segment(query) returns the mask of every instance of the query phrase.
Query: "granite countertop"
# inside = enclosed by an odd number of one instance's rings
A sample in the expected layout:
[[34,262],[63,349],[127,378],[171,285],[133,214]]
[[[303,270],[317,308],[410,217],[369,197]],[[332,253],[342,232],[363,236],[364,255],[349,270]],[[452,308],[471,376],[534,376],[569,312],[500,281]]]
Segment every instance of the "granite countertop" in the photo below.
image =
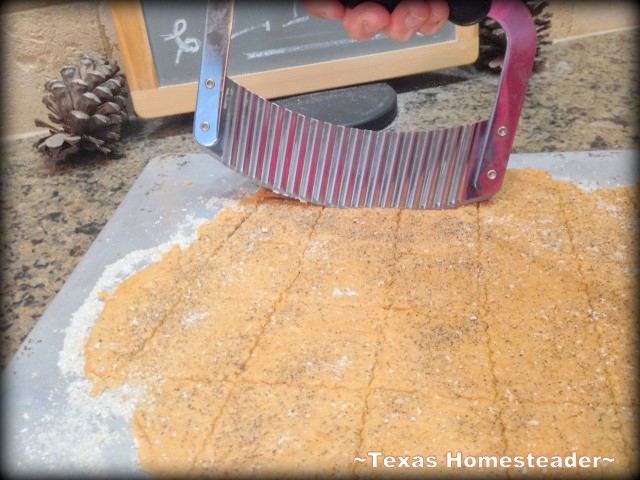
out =
[[[119,158],[108,160],[87,157],[55,166],[47,165],[33,147],[34,139],[14,141],[3,144],[2,176],[4,236],[2,267],[4,280],[3,313],[1,326],[4,345],[0,362],[4,367],[61,287],[148,162],[158,155],[201,152],[191,137],[191,114],[165,119],[131,121],[125,130]],[[532,77],[514,147],[514,153],[532,152],[637,149],[640,142],[636,107],[638,103],[638,58],[635,53],[639,34],[635,29],[557,43],[544,47],[547,68]],[[390,81],[398,93],[398,116],[389,128],[419,130],[458,125],[488,118],[499,78],[495,75],[478,73],[469,67],[462,67]]]

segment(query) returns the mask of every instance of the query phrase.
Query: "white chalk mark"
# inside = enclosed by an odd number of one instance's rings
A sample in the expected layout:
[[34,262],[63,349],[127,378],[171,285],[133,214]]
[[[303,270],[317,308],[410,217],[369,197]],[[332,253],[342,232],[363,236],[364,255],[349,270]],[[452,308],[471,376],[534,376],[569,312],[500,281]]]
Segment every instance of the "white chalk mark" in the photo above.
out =
[[184,40],[180,36],[187,31],[187,23],[185,19],[176,19],[173,25],[173,32],[170,34],[166,34],[160,35],[165,41],[174,40],[178,48],[175,63],[177,65],[179,64],[182,52],[195,53],[199,51],[201,45],[200,40],[193,37],[189,37]]
[[[349,38],[347,39],[343,39],[331,41],[314,43],[266,50],[261,51],[249,52],[243,54],[248,60],[260,58],[264,58],[272,56],[286,54],[302,52],[350,44],[358,42],[355,40]],[[370,40],[379,40],[386,37],[382,34],[377,34]]]
[[232,33],[231,38],[232,39],[236,38],[236,37],[258,29],[263,28],[266,30],[264,31],[270,32],[271,30],[271,26],[269,21],[266,21],[262,24],[256,25],[248,27]]
[[295,18],[283,24],[282,27],[285,28],[292,25],[300,23],[306,22],[311,19],[310,18],[309,16],[304,16],[296,18]]

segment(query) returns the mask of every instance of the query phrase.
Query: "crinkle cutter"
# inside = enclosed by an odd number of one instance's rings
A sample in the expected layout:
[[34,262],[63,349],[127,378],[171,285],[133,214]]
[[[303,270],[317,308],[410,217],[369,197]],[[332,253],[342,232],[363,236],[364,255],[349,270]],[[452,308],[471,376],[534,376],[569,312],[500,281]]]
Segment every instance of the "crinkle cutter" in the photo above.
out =
[[391,131],[371,131],[334,125],[290,111],[250,92],[225,76],[233,19],[233,2],[209,0],[194,129],[196,140],[223,164],[274,191],[312,203],[335,207],[382,207],[432,209],[449,208],[490,198],[501,189],[536,52],[536,30],[528,9],[521,0],[449,1],[451,13],[449,20],[460,25],[472,24],[487,16],[497,21],[506,32],[507,48],[496,98],[489,120],[452,128],[413,132]]

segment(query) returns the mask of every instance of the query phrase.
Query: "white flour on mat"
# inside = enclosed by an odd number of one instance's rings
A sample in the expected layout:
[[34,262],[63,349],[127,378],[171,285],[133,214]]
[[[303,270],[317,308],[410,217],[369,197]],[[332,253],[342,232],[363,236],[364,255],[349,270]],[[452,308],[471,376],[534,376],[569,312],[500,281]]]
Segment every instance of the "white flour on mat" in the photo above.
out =
[[[137,454],[131,434],[121,424],[128,424],[141,393],[126,386],[117,391],[107,391],[96,397],[90,396],[92,383],[84,377],[84,343],[103,309],[104,303],[99,296],[99,292],[111,292],[124,280],[151,264],[156,262],[176,244],[186,249],[197,237],[197,228],[212,219],[188,216],[169,240],[156,247],[132,252],[115,262],[107,266],[81,306],[71,317],[69,326],[65,330],[63,347],[59,355],[58,364],[63,380],[43,395],[48,395],[48,403],[52,407],[40,419],[30,418],[28,412],[22,415],[31,423],[20,433],[26,437],[25,462],[28,469],[31,463],[46,471],[55,472],[63,470],[67,473],[111,473],[115,463],[122,465],[122,445],[131,444],[129,454],[133,470],[138,470]],[[213,205],[223,205],[215,199],[206,199]]]

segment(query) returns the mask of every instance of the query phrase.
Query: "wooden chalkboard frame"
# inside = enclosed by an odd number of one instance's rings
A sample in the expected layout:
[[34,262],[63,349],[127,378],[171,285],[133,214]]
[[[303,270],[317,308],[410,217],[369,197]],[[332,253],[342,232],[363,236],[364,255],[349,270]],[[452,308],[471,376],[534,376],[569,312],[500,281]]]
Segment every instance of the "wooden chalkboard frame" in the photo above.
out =
[[[370,82],[472,63],[478,58],[478,26],[464,27],[455,26],[456,39],[453,41],[331,61],[233,76],[233,80],[254,93],[268,99]],[[140,0],[111,0],[110,5],[134,108],[139,117],[150,118],[194,112],[197,94],[197,82],[193,82],[161,87],[158,81]],[[393,63],[393,70],[387,66]]]

